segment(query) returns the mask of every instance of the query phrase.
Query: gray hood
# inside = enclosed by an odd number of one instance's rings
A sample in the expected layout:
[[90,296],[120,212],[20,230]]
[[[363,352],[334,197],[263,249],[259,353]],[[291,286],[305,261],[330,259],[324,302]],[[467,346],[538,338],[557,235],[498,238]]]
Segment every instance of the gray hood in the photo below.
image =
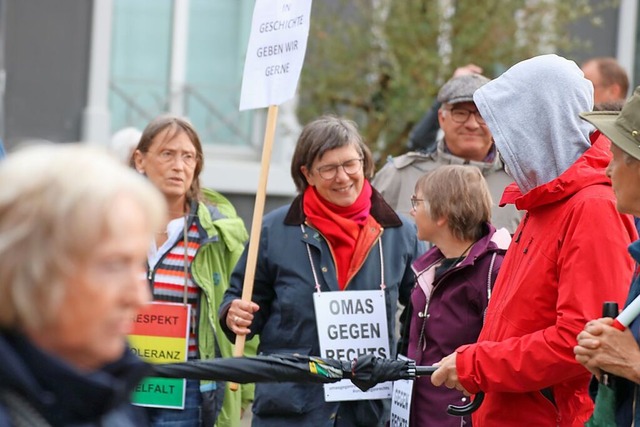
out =
[[509,173],[514,179],[523,194],[558,177],[570,167],[590,146],[589,134],[594,127],[579,118],[579,113],[593,110],[593,86],[574,62],[555,55],[541,55],[516,64],[499,77],[479,88],[474,95],[474,101],[491,132]]

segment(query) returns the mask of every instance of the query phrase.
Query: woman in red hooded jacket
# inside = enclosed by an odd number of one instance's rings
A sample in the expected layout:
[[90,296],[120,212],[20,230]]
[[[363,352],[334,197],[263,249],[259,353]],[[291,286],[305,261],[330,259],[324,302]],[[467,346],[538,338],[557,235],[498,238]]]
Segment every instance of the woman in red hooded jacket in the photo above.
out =
[[575,360],[573,352],[577,335],[588,320],[599,317],[603,301],[624,302],[633,267],[625,249],[636,236],[632,216],[618,214],[610,180],[604,175],[609,159],[609,141],[598,134],[590,135],[594,129],[578,115],[593,108],[593,87],[575,63],[555,55],[543,55],[517,63],[501,76],[476,91],[474,101],[490,129],[507,170],[514,178],[520,194],[511,194],[508,201],[527,212],[516,232],[501,269],[478,343],[463,346],[441,361],[440,368],[431,377],[433,383],[473,393],[485,391],[485,400],[473,417],[474,426],[583,426],[593,410],[593,404],[588,394],[589,372]]

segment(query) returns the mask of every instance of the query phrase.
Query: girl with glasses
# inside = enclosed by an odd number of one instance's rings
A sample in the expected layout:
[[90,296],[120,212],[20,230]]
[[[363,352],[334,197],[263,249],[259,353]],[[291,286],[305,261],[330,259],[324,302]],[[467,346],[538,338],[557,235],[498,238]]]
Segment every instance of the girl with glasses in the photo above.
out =
[[[476,341],[483,324],[485,311],[505,253],[511,239],[507,229],[496,230],[490,223],[492,201],[485,179],[477,167],[465,165],[445,165],[422,176],[415,185],[415,194],[411,199],[413,216],[416,222],[418,238],[433,243],[433,247],[412,264],[417,279],[411,294],[408,318],[404,320],[403,341],[408,342],[408,349],[404,353],[418,365],[433,365],[462,345]],[[417,378],[414,384],[410,410],[410,426],[460,426],[460,418],[450,416],[446,411],[448,405],[465,405],[468,398],[459,391],[439,388],[432,385],[429,377]],[[471,426],[471,417],[467,415],[461,423]]]

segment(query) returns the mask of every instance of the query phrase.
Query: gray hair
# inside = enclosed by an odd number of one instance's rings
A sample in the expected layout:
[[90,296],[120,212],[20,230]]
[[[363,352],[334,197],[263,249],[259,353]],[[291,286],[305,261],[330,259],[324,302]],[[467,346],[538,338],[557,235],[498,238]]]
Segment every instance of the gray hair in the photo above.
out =
[[65,291],[66,281],[100,241],[119,226],[109,220],[110,207],[118,197],[127,196],[138,202],[148,221],[150,240],[154,229],[158,229],[163,220],[166,209],[164,198],[154,186],[141,176],[120,163],[107,152],[96,147],[67,143],[67,144],[33,145],[11,154],[0,163],[0,181],[3,185],[0,195],[0,296],[0,329],[40,329],[58,308]]
[[[156,143],[161,146],[182,132],[186,134],[195,148],[197,160],[194,170],[192,183],[187,193],[187,198],[189,201],[196,200],[202,200],[202,193],[200,185],[200,175],[204,167],[204,157],[202,145],[199,137],[195,129],[188,119],[170,114],[164,114],[155,118],[147,124],[140,137],[138,143],[130,160],[130,166],[135,169],[135,152],[138,151],[144,154],[148,153],[151,147]],[[155,138],[165,130],[169,130],[162,141],[156,141]]]
[[314,161],[320,159],[328,151],[352,144],[363,158],[363,170],[365,178],[369,179],[373,176],[374,166],[372,154],[358,131],[357,126],[353,121],[343,118],[330,115],[324,115],[305,125],[298,139],[291,163],[291,175],[299,193],[303,193],[308,186],[305,176],[301,171],[301,167],[305,166],[310,171]]

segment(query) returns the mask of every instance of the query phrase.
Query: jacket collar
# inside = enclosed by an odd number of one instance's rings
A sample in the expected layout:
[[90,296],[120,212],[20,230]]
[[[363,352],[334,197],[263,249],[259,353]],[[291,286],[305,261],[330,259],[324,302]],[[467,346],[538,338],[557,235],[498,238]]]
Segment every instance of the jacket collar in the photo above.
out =
[[203,244],[214,241],[222,240],[229,250],[234,251],[243,246],[248,239],[248,235],[242,219],[237,215],[235,210],[228,200],[221,195],[210,190],[204,189],[203,191],[205,198],[202,202],[193,201],[191,207],[191,214],[193,214],[198,224],[201,239]]
[[592,146],[563,173],[555,179],[545,184],[539,186],[522,195],[520,189],[514,184],[507,187],[500,202],[500,206],[513,202],[518,210],[528,210],[533,209],[568,198],[582,189],[592,185],[606,185],[611,186],[611,180],[604,174],[610,160],[609,146],[611,142],[603,135],[597,131],[591,135]]
[[[460,267],[468,265],[473,265],[476,259],[488,252],[506,252],[510,242],[511,238],[507,230],[503,228],[496,230],[494,226],[489,223],[485,223],[486,234],[474,244],[469,253],[459,265]],[[417,275],[444,257],[440,249],[434,246],[427,252],[412,263],[412,268]]]
[[450,153],[446,147],[446,143],[444,138],[438,141],[437,148],[435,155],[439,162],[445,164],[468,165],[475,166],[479,168],[484,176],[485,175],[501,170],[503,166],[497,154],[495,144],[493,144],[488,155],[493,159],[489,161],[478,161],[468,160]]
[[[370,214],[383,228],[401,227],[402,221],[398,215],[384,200],[380,193],[372,187],[371,205],[372,203]],[[303,224],[304,224],[306,218],[303,209],[303,195],[301,194],[295,198],[290,207],[284,220],[284,224],[297,226]]]
[[129,402],[130,394],[141,379],[151,373],[151,366],[145,363],[132,353],[128,347],[119,360],[91,373],[82,373],[62,360],[43,351],[34,345],[22,335],[4,331],[0,336],[0,360],[4,361],[0,368],[0,388],[6,387],[22,395],[40,411],[56,411],[46,418],[57,421],[53,424],[64,425],[79,424],[102,416],[122,404]]

